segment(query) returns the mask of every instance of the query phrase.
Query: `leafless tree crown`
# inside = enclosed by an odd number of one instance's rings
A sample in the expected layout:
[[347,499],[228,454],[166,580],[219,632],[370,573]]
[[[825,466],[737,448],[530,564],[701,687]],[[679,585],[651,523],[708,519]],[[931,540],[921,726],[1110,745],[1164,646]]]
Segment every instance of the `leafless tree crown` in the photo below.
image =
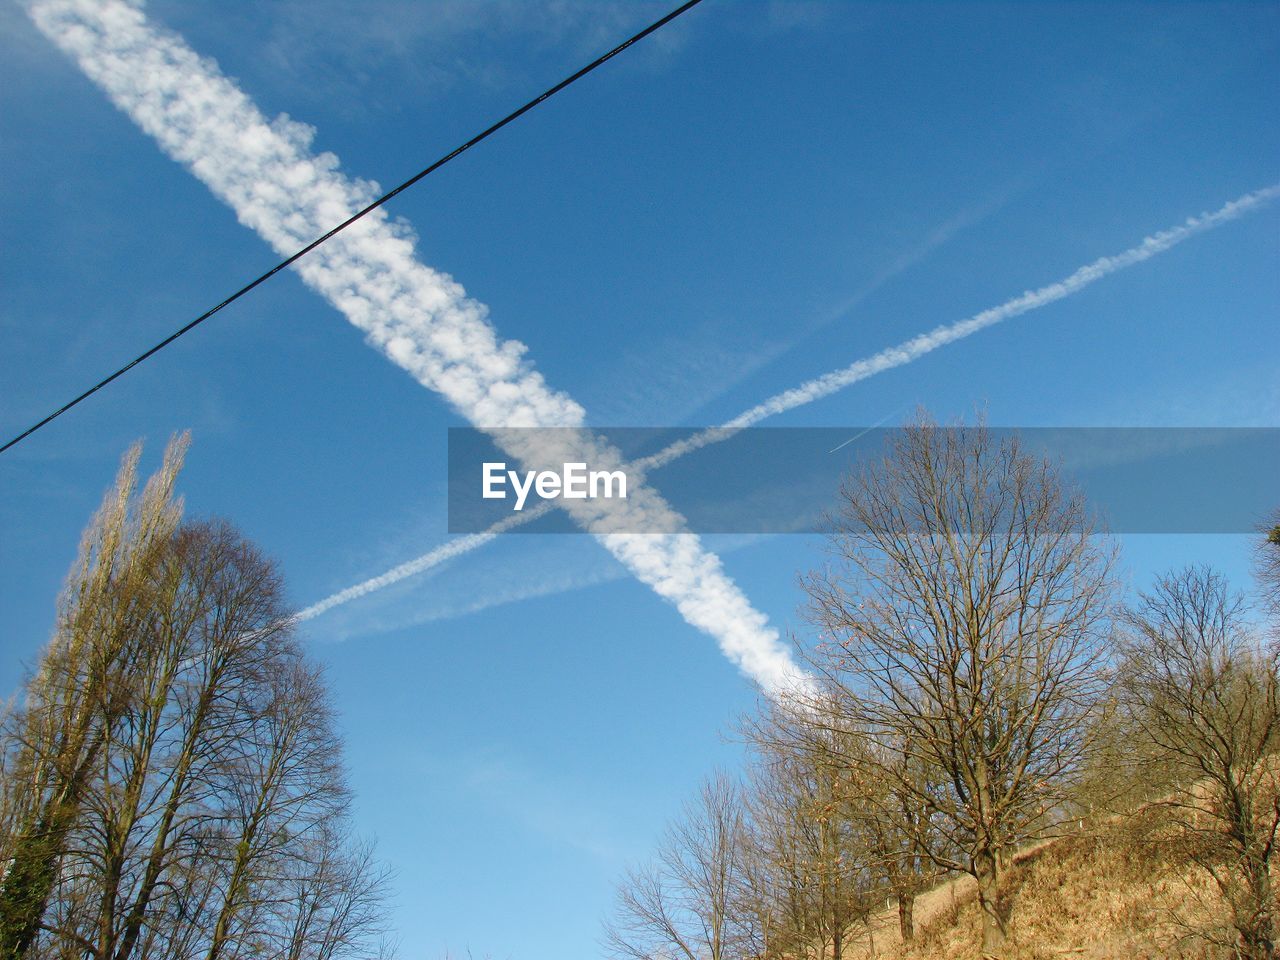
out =
[[323,677],[300,652],[273,565],[227,523],[183,523],[173,488],[186,440],[172,443],[159,473],[135,497],[137,448],[127,456],[119,480],[88,530],[61,601],[55,634],[27,686],[25,701],[5,729],[0,802],[4,872],[0,882],[0,955],[6,959],[71,956],[108,960],[213,960],[248,955],[317,960],[378,951],[384,876],[367,846],[350,841],[349,798]]
[[1006,853],[1050,823],[1081,771],[1087,748],[1087,722],[1100,692],[1098,666],[1111,630],[1113,604],[1112,551],[1097,535],[1081,495],[1064,484],[1053,464],[1024,453],[1015,436],[996,441],[983,427],[941,429],[923,417],[894,437],[884,459],[863,469],[844,484],[831,538],[833,561],[805,579],[811,618],[822,634],[809,659],[826,681],[823,698],[812,707],[832,731],[869,740],[858,761],[891,781],[895,792],[927,814],[911,819],[917,847],[943,868],[963,870],[977,877],[986,923],[984,947],[998,953],[1008,914],[999,899],[999,873]]

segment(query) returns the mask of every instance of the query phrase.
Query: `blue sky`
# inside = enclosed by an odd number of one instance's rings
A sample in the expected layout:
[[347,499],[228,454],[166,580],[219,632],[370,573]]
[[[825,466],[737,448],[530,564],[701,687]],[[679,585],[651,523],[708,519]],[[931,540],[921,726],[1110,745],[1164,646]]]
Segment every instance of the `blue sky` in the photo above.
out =
[[[1080,266],[1280,179],[1280,12],[1270,4],[1042,5],[706,2],[683,19],[404,195],[390,209],[417,230],[419,259],[465,284],[502,336],[525,342],[531,362],[601,425],[712,425],[807,379],[1065,276]],[[616,876],[646,851],[703,774],[742,759],[726,732],[757,695],[715,646],[586,536],[510,537],[306,623],[310,647],[329,667],[345,730],[360,822],[398,871],[396,920],[405,956],[591,957]],[[277,559],[300,607],[445,542],[446,429],[464,421],[390,362],[295,276],[284,274],[0,459],[0,606],[7,625],[0,688],[11,691],[50,630],[54,597],[83,527],[129,442],[145,436],[152,465],[169,433],[191,426],[195,440],[182,483],[191,515],[227,515]],[[0,16],[0,384],[0,431],[8,437],[273,263],[273,252],[123,114],[7,1]],[[999,425],[1279,425],[1280,203],[1218,227],[1078,293],[770,421],[773,425],[863,425],[922,403],[944,418],[984,408]],[[150,2],[146,15],[219,64],[268,116],[283,112],[315,127],[315,149],[335,151],[346,174],[393,184],[663,11],[661,4],[507,1],[350,4],[284,0],[270,4]],[[821,543],[805,537],[709,539],[741,590],[778,630],[803,632],[795,574],[821,561]],[[1249,545],[1242,537],[1125,537],[1125,560],[1137,585],[1167,565],[1206,558],[1246,583]]]

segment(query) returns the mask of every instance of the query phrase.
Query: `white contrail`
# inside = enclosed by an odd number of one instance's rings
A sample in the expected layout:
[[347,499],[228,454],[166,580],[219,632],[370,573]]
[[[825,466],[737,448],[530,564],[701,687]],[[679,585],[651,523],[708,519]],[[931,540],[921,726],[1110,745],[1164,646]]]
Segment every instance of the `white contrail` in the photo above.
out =
[[[467,617],[497,607],[523,602],[528,600],[578,591],[628,578],[631,574],[619,565],[594,561],[567,561],[548,562],[547,556],[540,556],[531,563],[526,560],[518,563],[515,557],[496,563],[487,563],[482,571],[467,572],[463,578],[470,588],[462,593],[446,584],[426,592],[426,602],[413,605],[413,609],[381,617],[375,612],[360,615],[359,622],[350,629],[339,626],[333,638],[340,640],[353,633],[364,636],[430,623]],[[720,535],[712,548],[721,558],[768,538],[770,534],[741,534],[732,536]],[[459,538],[449,543],[458,543],[468,538]],[[304,618],[295,615],[293,623]]]
[[1251,192],[1225,204],[1218,210],[1191,217],[1182,224],[1146,237],[1141,243],[1118,254],[1100,258],[1076,270],[1066,278],[1022,294],[961,321],[940,326],[873,355],[827,373],[775,395],[733,417],[719,427],[709,429],[672,444],[644,462],[652,470],[694,450],[722,440],[765,419],[817,401],[855,383],[912,362],[929,353],[999,323],[1073,295],[1105,277],[1149,259],[1201,233],[1225,224],[1257,209],[1280,196],[1280,182]]
[[[630,465],[627,469],[652,471],[696,450],[725,439],[772,416],[811,403],[862,380],[909,363],[933,351],[1003,321],[1063,299],[1112,274],[1149,259],[1198,234],[1227,223],[1257,209],[1280,196],[1280,183],[1245,194],[1214,211],[1189,218],[1181,225],[1156,233],[1117,255],[1100,258],[1058,281],[1025,293],[961,321],[942,326],[775,395],[741,413],[720,426],[698,432]],[[439,564],[481,546],[498,533],[531,521],[547,512],[543,509],[536,515],[515,514],[482,532],[454,540],[353,588],[336,593],[301,612],[305,616],[312,616]]]
[[[77,61],[83,71],[167,153],[187,167],[283,256],[293,252],[374,199],[376,186],[340,175],[334,155],[311,153],[312,129],[283,117],[271,122],[209,59],[201,58],[174,34],[150,25],[139,8],[121,0],[32,0],[27,9],[40,30]],[[482,304],[467,297],[461,285],[415,260],[413,234],[378,209],[329,240],[295,265],[305,282],[336,306],[376,347],[425,386],[439,393],[470,422],[489,431],[510,456],[535,469],[577,460],[603,470],[623,465],[620,453],[585,430],[583,409],[564,393],[552,390],[524,357],[524,345],[499,339]],[[589,499],[567,503],[568,511],[637,577],[675,605],[687,622],[716,638],[727,657],[768,691],[777,693],[804,678],[776,631],[725,574],[720,563],[653,490],[632,487],[626,500]],[[554,450],[545,436],[506,427],[575,427],[555,433]],[[484,540],[481,536],[458,544],[455,554]],[[644,529],[671,532],[639,534],[626,532]]]
[[292,619],[296,622],[310,620],[334,607],[347,603],[441,564],[484,545],[505,531],[546,515],[553,507],[553,501],[545,501],[539,505],[521,513],[514,513],[484,531],[459,537],[443,544],[429,552],[395,567],[382,574],[335,593],[297,612]]

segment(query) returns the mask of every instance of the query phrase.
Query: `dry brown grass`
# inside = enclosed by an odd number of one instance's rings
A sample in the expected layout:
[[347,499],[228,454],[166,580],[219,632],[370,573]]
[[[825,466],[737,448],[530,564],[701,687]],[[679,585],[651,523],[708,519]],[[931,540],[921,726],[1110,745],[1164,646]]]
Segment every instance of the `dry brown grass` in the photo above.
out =
[[[1175,831],[1153,813],[1108,826],[1091,835],[1068,836],[1041,844],[1017,856],[1007,875],[1007,893],[1013,910],[1006,956],[1010,960],[1048,960],[1052,958],[1082,958],[1086,960],[1219,960],[1232,954],[1208,942],[1201,933],[1222,922],[1223,909],[1209,878],[1188,861]],[[846,953],[846,958],[893,960],[980,960],[980,917],[973,880],[966,877],[946,883],[916,900],[916,942],[906,947],[899,941],[896,906],[875,916],[868,936]]]

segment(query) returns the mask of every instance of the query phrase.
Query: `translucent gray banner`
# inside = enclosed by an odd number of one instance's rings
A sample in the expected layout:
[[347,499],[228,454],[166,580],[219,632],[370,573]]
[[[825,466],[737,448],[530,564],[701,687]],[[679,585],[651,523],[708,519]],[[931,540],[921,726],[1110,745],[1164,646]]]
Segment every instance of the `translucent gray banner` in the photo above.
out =
[[[624,428],[501,430],[494,435],[471,428],[450,429],[448,519],[451,533],[502,532],[543,533],[581,532],[585,515],[592,529],[624,533],[810,533],[828,530],[827,516],[839,511],[841,480],[882,458],[901,436],[902,428]],[[986,428],[992,448],[1015,438],[1024,454],[1049,460],[1066,483],[1081,492],[1101,527],[1116,533],[1252,533],[1280,504],[1280,428],[997,428]]]

